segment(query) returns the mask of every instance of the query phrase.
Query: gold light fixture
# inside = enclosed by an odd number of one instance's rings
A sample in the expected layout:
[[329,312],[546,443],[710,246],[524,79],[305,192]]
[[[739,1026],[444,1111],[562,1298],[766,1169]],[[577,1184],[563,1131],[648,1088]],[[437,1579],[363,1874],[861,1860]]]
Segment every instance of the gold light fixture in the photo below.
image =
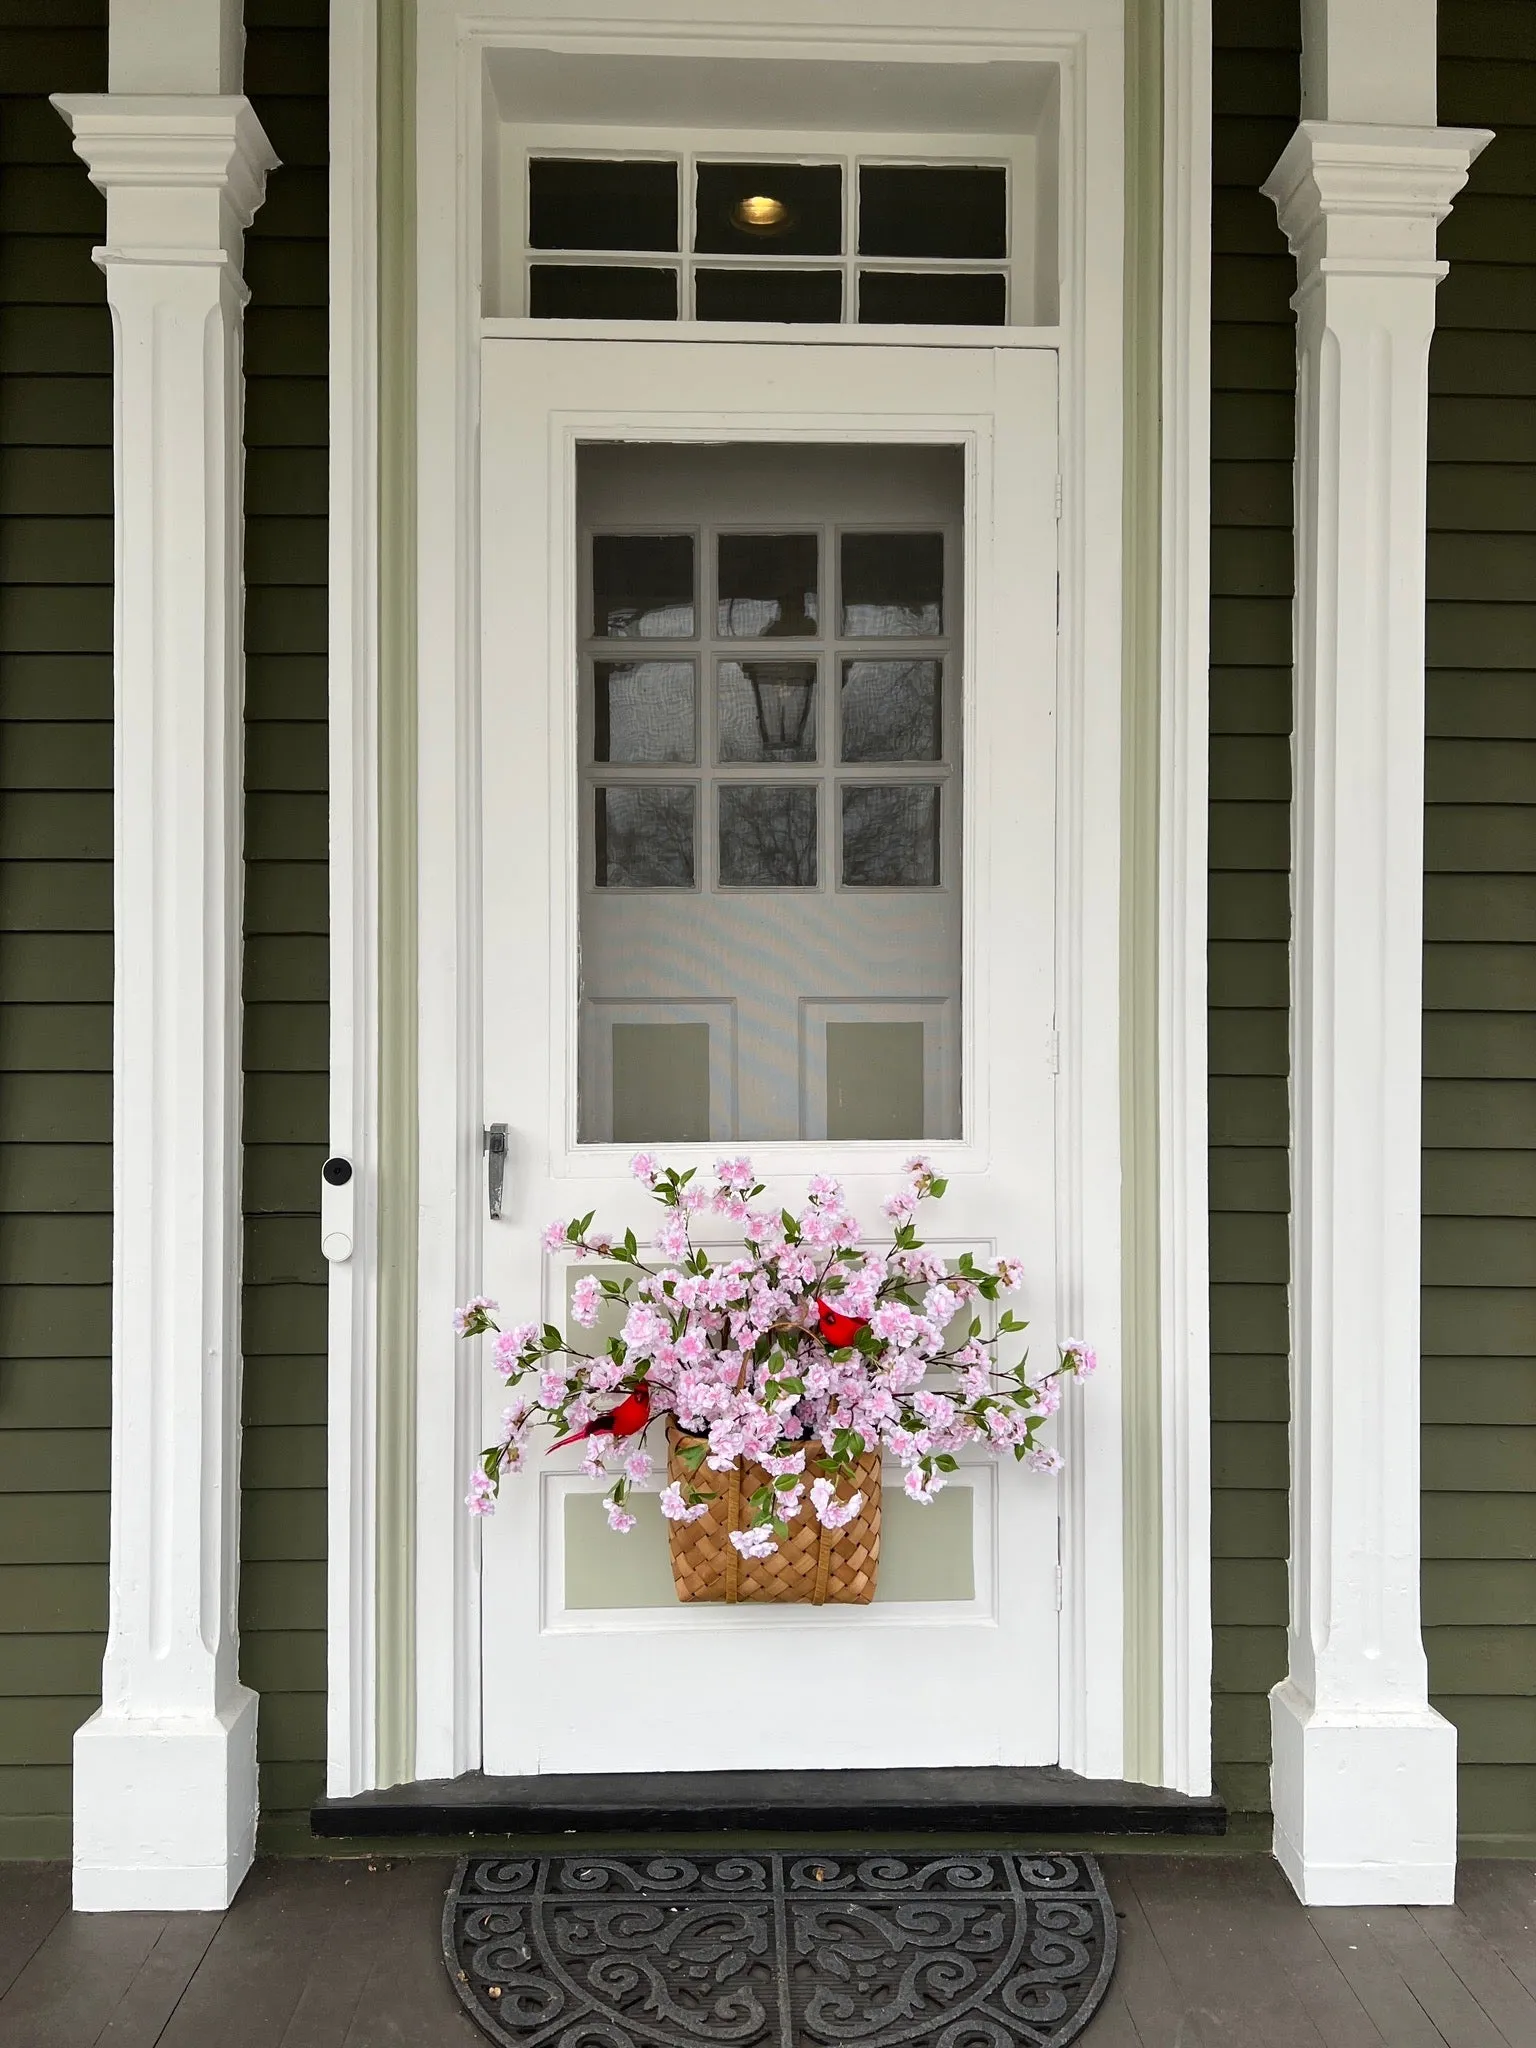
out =
[[792,223],[791,211],[784,201],[771,196],[759,194],[744,197],[738,201],[732,209],[730,217],[733,226],[746,233],[761,236],[773,236],[786,230]]

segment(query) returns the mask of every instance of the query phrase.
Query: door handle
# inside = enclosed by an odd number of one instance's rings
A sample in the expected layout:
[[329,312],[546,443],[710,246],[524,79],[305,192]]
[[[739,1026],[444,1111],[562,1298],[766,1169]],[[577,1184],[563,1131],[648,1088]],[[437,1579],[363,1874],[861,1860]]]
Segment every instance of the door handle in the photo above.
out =
[[484,1127],[482,1135],[482,1149],[488,1159],[488,1208],[491,1219],[500,1219],[502,1212],[505,1167],[508,1148],[508,1125],[502,1121]]

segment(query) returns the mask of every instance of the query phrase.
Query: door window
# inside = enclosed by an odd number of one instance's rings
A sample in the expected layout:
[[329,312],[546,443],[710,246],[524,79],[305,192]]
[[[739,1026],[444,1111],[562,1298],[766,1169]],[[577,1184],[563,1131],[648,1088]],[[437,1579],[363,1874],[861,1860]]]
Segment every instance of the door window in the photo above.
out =
[[581,450],[578,491],[583,568],[579,719],[582,789],[579,1130],[586,1143],[822,1138],[918,1140],[960,1136],[961,472],[958,451],[928,448],[664,448],[628,445]]

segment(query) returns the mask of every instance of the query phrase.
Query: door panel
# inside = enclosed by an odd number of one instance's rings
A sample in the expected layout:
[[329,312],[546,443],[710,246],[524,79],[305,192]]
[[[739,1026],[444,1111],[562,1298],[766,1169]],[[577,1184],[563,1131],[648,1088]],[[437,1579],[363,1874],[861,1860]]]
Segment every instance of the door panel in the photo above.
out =
[[[548,1219],[586,1212],[648,1236],[657,1219],[626,1171],[630,1149],[656,1139],[668,1162],[703,1165],[738,1143],[787,1200],[819,1169],[838,1173],[870,1228],[917,1140],[950,1181],[934,1245],[1023,1254],[1035,1357],[1053,1357],[1053,1029],[1056,358],[1043,351],[517,340],[483,345],[484,1117],[511,1127],[505,1212],[485,1229],[487,1286],[511,1314],[564,1321],[569,1277],[537,1245]],[[1056,1483],[984,1460],[957,1475],[967,1509],[895,1534],[886,1595],[870,1609],[679,1608],[666,1594],[659,1516],[620,1539],[577,1510],[593,1488],[568,1450],[508,1483],[483,1539],[485,1767],[498,1773],[596,1768],[621,1731],[640,1730],[646,1768],[1042,1762],[1056,1757]],[[802,1717],[788,1756],[778,1716],[717,1706],[781,1691],[786,1654],[817,1691],[856,1710]],[[901,1698],[899,1714],[856,1711],[886,1692]]]

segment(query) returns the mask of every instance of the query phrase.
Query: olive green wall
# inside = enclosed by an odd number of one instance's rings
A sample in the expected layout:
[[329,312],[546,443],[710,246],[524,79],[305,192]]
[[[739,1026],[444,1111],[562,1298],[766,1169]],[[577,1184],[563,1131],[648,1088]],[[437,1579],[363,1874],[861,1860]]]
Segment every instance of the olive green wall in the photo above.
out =
[[1536,1023],[1536,9],[1526,0],[1440,0],[1440,119],[1496,130],[1440,235],[1451,273],[1441,287],[1431,360],[1425,987],[1423,1397],[1424,1618],[1433,1699],[1460,1729],[1460,1829],[1486,1845],[1536,1845]]
[[[105,0],[0,0],[0,1854],[58,1854],[68,1849],[69,1735],[95,1704],[105,1607],[110,1137],[110,327],[91,250],[103,209],[43,95],[105,88]],[[1536,1837],[1536,12],[1520,0],[1442,0],[1442,117],[1500,129],[1443,237],[1454,266],[1433,356],[1425,1155],[1425,1615],[1436,1701],[1459,1722],[1464,1826],[1475,1837]],[[260,1691],[264,1839],[292,1841],[324,1773],[324,1275],[316,1249],[314,1193],[325,1129],[325,10],[323,0],[250,0],[247,84],[283,162],[248,242],[247,1358],[242,1595],[244,1674]],[[1238,1812],[1267,1802],[1267,1687],[1283,1672],[1286,1483],[1286,945],[1288,932],[1290,491],[1294,338],[1287,300],[1294,271],[1258,189],[1298,111],[1295,0],[1216,0],[1210,997],[1216,1750],[1221,1788]]]
[[1214,98],[1210,910],[1210,1114],[1214,1680],[1213,1727],[1217,1785],[1236,1813],[1268,1809],[1268,1688],[1285,1674],[1287,1514],[1288,1012],[1292,533],[1295,349],[1290,297],[1296,274],[1270,204],[1258,190],[1293,130],[1299,111],[1299,29],[1297,0],[1214,0]]
[[110,1313],[112,596],[111,334],[102,277],[90,257],[104,230],[104,208],[45,93],[106,89],[105,0],[5,0],[0,6],[0,660],[0,1855],[58,1854],[68,1846],[71,1734],[98,1704],[106,1587]]
[[260,1693],[259,1750],[263,1833],[287,1833],[324,1788],[326,1272],[318,1247],[318,1189],[328,1121],[326,530],[327,480],[327,101],[325,0],[247,0],[246,88],[282,162],[247,239],[247,691],[244,1416],[241,1617],[243,1676]]

